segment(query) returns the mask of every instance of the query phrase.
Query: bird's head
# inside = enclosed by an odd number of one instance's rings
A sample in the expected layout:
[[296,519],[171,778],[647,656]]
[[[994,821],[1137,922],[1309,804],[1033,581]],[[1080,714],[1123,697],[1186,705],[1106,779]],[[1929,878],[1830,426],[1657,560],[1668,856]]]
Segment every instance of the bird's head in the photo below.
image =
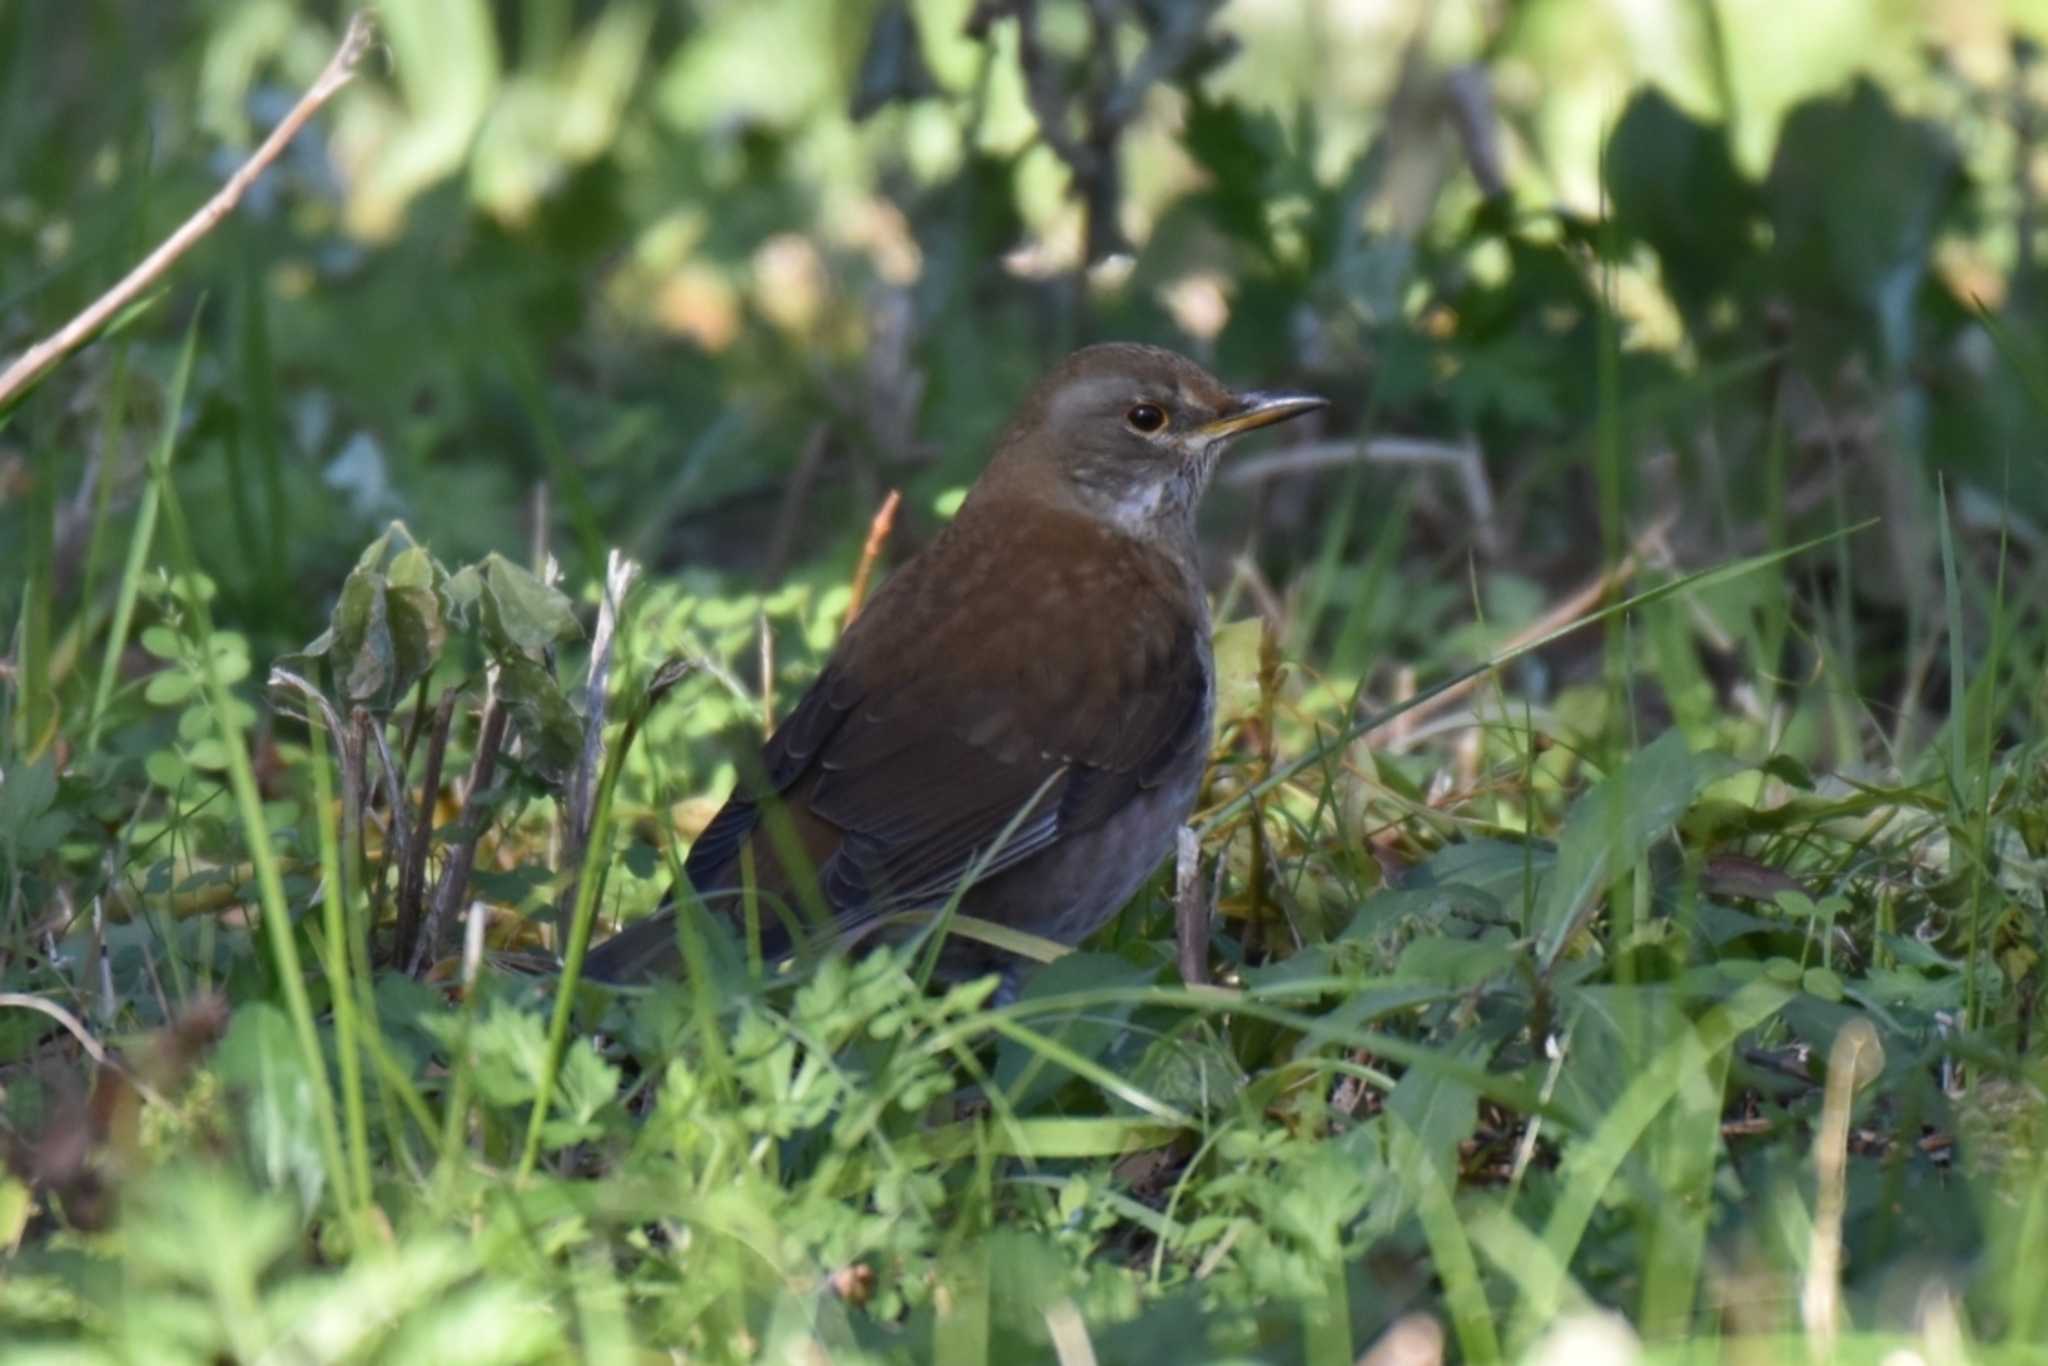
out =
[[1126,533],[1149,539],[1190,535],[1194,509],[1224,447],[1239,435],[1325,406],[1326,400],[1304,393],[1233,391],[1195,363],[1161,347],[1109,342],[1078,350],[1052,371],[1027,398],[1002,437],[985,485],[1071,501]]

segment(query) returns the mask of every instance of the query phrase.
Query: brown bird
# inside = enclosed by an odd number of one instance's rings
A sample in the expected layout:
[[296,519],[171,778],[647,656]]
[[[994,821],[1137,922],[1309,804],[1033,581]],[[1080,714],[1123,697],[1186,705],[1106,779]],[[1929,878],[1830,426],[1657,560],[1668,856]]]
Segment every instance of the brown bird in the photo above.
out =
[[[870,936],[883,919],[942,908],[980,861],[979,878],[962,894],[958,912],[1073,945],[1111,919],[1167,854],[1196,799],[1210,742],[1213,706],[1210,616],[1199,572],[1194,512],[1221,450],[1235,436],[1324,406],[1309,394],[1233,392],[1190,360],[1151,346],[1105,343],[1073,353],[1032,391],[999,439],[994,456],[948,528],[888,580],[845,631],[815,682],[769,739],[759,765],[691,846],[684,872],[704,900],[736,914],[748,884],[769,959],[788,953],[791,927],[850,945]],[[591,951],[585,972],[600,980],[633,981],[680,970],[673,909],[634,924]],[[947,976],[1015,967],[1006,954],[961,939],[948,946]]]

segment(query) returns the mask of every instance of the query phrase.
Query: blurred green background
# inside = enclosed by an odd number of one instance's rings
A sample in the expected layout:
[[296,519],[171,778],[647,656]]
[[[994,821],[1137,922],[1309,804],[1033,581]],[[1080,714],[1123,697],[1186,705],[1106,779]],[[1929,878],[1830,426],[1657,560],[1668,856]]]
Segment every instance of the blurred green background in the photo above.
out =
[[[1023,386],[1066,348],[1099,337],[1137,337],[1186,348],[1236,382],[1308,382],[1336,399],[1329,438],[1393,435],[1478,454],[1493,520],[1452,471],[1398,466],[1261,481],[1212,500],[1219,546],[1247,546],[1275,584],[1317,561],[1358,565],[1398,530],[1397,557],[1439,570],[1475,547],[1511,601],[1584,573],[1631,519],[1677,505],[1688,559],[1755,547],[1769,519],[1888,509],[1911,521],[1940,472],[2037,520],[2048,508],[2019,378],[1973,310],[1987,307],[2028,348],[2041,298],[2036,244],[2042,75],[2029,34],[2048,29],[2048,6],[1968,0],[1564,0],[1447,4],[1376,0],[654,3],[402,0],[382,6],[389,47],[125,329],[46,383],[0,435],[0,612],[11,618],[40,537],[53,535],[58,597],[104,581],[120,538],[92,533],[134,502],[140,438],[186,321],[203,303],[203,359],[178,469],[210,574],[263,653],[312,635],[357,547],[395,515],[451,562],[546,541],[579,581],[611,544],[662,568],[769,586],[807,568],[842,578],[883,490],[907,490],[903,548],[926,536]],[[205,196],[327,60],[341,11],[287,0],[86,0],[0,9],[6,116],[0,130],[0,343],[13,352],[89,301]],[[1856,588],[1889,607],[1917,602],[1929,541],[1870,552]],[[1430,614],[1388,608],[1331,649],[1426,652]],[[1595,439],[1620,443],[1624,486],[1591,496]],[[1621,395],[1621,430],[1596,433],[1600,384]],[[1600,378],[1601,336],[1619,340],[1619,373]]]

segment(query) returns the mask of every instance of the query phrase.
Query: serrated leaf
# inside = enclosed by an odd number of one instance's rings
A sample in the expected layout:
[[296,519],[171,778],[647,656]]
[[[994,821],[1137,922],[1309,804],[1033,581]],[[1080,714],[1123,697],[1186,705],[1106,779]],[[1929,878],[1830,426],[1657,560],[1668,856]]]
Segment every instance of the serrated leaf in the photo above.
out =
[[596,1137],[604,1131],[597,1118],[616,1099],[621,1079],[619,1069],[603,1059],[589,1039],[581,1039],[569,1048],[557,1073],[554,1095],[554,1114],[543,1127],[543,1142],[557,1148]]

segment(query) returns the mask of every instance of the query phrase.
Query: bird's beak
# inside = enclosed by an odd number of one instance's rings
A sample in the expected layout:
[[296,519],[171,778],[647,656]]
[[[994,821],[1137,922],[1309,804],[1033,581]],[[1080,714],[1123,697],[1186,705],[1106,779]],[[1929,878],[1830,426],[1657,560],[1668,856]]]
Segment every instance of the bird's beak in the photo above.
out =
[[1327,406],[1327,400],[1318,396],[1302,393],[1254,391],[1237,395],[1231,408],[1223,415],[1199,429],[1201,435],[1211,440],[1230,437],[1286,420]]

